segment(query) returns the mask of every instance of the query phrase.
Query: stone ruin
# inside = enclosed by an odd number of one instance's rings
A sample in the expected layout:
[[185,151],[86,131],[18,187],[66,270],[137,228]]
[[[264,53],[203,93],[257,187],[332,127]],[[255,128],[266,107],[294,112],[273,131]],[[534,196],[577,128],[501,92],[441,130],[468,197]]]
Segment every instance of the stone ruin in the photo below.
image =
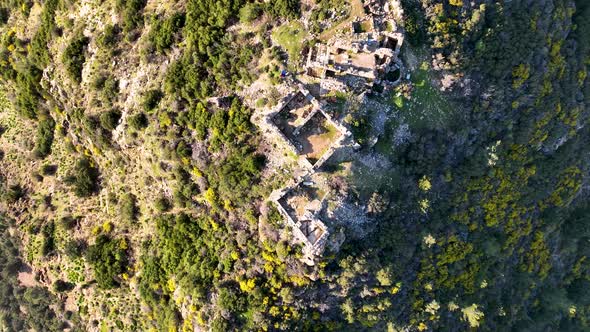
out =
[[[402,32],[381,31],[376,22],[372,18],[363,21],[357,20],[351,23],[352,32],[349,36],[334,38],[327,43],[319,43],[309,49],[305,66],[305,74],[320,79],[320,85],[322,89],[322,95],[334,90],[341,91],[349,87],[360,93],[364,90],[373,90],[379,92],[398,84],[402,76],[402,64],[399,58],[399,54],[404,38]],[[396,28],[395,24],[392,20],[388,26]],[[368,24],[368,28],[361,28]]]
[[333,120],[325,110],[322,104],[315,99],[303,85],[299,84],[297,90],[290,94],[279,103],[274,110],[266,115],[265,121],[282,140],[287,147],[298,156],[299,165],[304,169],[306,174],[298,179],[295,184],[273,192],[270,197],[293,231],[296,241],[303,244],[303,250],[308,263],[313,264],[313,257],[322,253],[329,233],[328,229],[318,216],[323,207],[325,194],[311,199],[304,199],[301,193],[309,192],[314,183],[311,179],[316,172],[344,142],[351,134],[345,127]]
[[[292,78],[291,86],[296,87],[271,110],[263,113],[263,120],[260,124],[267,132],[271,132],[296,156],[300,168],[296,174],[303,174],[292,180],[290,184],[270,194],[269,200],[273,202],[292,230],[295,241],[303,244],[304,262],[314,265],[314,258],[323,253],[330,233],[321,218],[322,211],[326,211],[326,198],[328,190],[318,170],[351,135],[348,129],[333,119],[325,108],[326,104],[317,100],[304,85]],[[309,49],[304,67],[305,74],[313,80],[319,79],[319,96],[324,96],[333,91],[344,91],[351,90],[359,95],[383,91],[398,84],[402,78],[403,66],[398,56],[405,37],[394,21],[403,14],[398,0],[385,1],[381,0],[365,1],[365,11],[368,15],[351,22],[350,34],[337,36],[325,43],[318,43]]]

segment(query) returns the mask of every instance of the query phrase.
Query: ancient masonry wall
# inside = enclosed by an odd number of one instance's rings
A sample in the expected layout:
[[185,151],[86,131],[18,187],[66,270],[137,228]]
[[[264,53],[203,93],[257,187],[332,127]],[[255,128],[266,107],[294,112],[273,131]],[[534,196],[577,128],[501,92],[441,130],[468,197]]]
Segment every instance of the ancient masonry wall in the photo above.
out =
[[[293,235],[297,241],[304,244],[304,252],[311,261],[313,256],[320,255],[323,251],[328,238],[330,234],[325,224],[317,217],[317,213],[307,217],[305,220],[309,220],[313,225],[321,229],[322,233],[318,239],[313,243],[310,241],[300,228],[302,225],[301,220],[294,220],[289,214],[281,203],[280,200],[291,191],[302,183],[305,177],[301,177],[293,186],[288,185],[271,193],[269,198],[275,205],[285,220],[292,228]],[[295,131],[295,135],[318,112],[322,113],[331,125],[335,127],[341,134],[337,141],[333,142],[329,148],[316,163],[312,165],[304,156],[300,156],[299,161],[308,172],[306,176],[312,174],[318,170],[343,143],[351,134],[345,127],[334,121],[330,115],[326,113],[322,105],[309,92],[302,84],[298,84],[298,92],[302,93],[310,102],[313,106],[313,110],[302,120]],[[274,116],[280,112],[297,94],[295,91],[281,101],[274,110],[266,115],[265,122],[282,140],[293,152],[299,156],[300,152],[288,138],[274,124],[272,120]]]

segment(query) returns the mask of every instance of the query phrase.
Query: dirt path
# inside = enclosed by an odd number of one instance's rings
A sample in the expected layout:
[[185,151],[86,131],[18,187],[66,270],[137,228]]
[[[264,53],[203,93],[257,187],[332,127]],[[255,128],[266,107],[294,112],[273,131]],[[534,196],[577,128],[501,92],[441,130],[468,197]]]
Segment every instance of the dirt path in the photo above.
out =
[[351,0],[351,10],[350,14],[348,18],[342,22],[336,25],[321,33],[320,40],[327,41],[335,35],[339,31],[348,27],[353,20],[358,17],[361,17],[365,15],[364,10],[363,4],[361,0]]

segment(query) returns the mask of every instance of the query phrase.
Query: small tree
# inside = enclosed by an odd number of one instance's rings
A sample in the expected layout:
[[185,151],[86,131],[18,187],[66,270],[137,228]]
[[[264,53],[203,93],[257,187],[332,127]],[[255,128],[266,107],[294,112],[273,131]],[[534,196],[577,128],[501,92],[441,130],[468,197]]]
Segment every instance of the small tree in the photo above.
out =
[[143,113],[139,113],[129,118],[129,123],[131,127],[135,130],[140,130],[145,129],[148,125],[148,120],[147,116]]
[[130,222],[134,222],[137,218],[138,209],[136,203],[136,196],[130,193],[125,193],[120,201],[120,212],[123,220]]
[[93,166],[91,161],[87,158],[83,158],[78,161],[74,170],[73,174],[68,177],[66,181],[73,185],[75,194],[80,197],[86,197],[90,196],[98,190],[98,183],[99,173],[98,169]]
[[154,204],[155,209],[160,212],[165,212],[170,210],[171,209],[171,205],[169,201],[166,197],[162,196],[160,196],[156,201]]

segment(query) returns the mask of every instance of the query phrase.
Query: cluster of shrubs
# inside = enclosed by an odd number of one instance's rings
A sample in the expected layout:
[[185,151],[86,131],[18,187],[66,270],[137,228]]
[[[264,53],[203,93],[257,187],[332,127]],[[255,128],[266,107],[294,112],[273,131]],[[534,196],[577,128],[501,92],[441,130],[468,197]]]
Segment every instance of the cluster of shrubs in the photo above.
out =
[[162,53],[171,47],[175,40],[175,35],[183,28],[185,21],[185,16],[181,13],[176,13],[165,19],[155,16],[152,20],[152,25],[148,40],[158,53]]
[[125,239],[114,239],[109,236],[104,234],[98,235],[94,244],[88,247],[86,254],[86,258],[93,267],[96,281],[101,288],[107,289],[114,288],[119,286],[118,276],[125,271],[128,262],[126,252],[127,247]]
[[86,197],[90,196],[95,193],[98,189],[98,184],[99,172],[90,159],[83,157],[77,163],[73,171],[65,180],[65,182],[73,186],[75,194],[80,197]]
[[62,61],[65,67],[66,71],[72,80],[78,83],[80,83],[82,76],[81,77],[82,70],[85,60],[85,56],[84,52],[85,48],[89,41],[88,37],[80,36],[76,36],[70,43],[66,48],[64,52],[62,57]]

